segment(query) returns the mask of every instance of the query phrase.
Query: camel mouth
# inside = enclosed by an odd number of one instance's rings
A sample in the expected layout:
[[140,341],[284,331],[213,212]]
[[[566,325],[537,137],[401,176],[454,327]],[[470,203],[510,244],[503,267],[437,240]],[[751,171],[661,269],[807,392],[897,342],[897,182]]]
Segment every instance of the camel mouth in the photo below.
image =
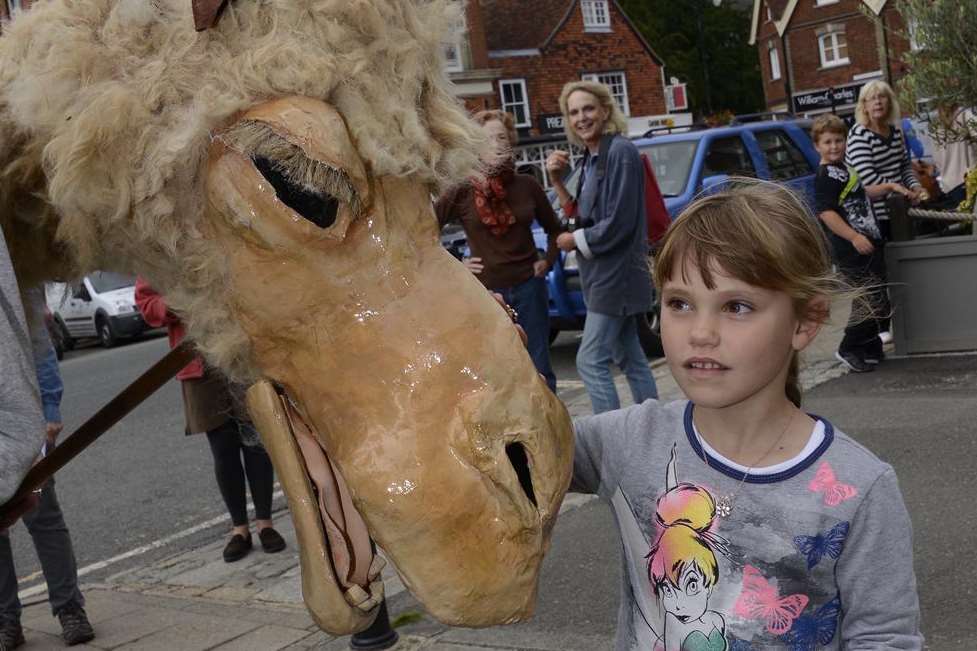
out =
[[384,594],[381,573],[386,561],[379,556],[362,517],[354,506],[343,476],[322,446],[302,408],[285,390],[266,381],[260,381],[249,389],[247,397],[249,411],[271,456],[285,492],[296,531],[302,568],[303,596],[310,612],[321,628],[338,635],[348,634],[366,628],[376,616]]

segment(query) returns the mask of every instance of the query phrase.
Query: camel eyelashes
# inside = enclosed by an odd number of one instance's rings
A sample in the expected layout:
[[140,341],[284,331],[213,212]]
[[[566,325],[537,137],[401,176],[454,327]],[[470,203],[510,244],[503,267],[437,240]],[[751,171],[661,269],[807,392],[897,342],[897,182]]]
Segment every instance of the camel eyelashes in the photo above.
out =
[[269,125],[258,121],[246,121],[236,125],[220,138],[251,159],[256,168],[273,187],[280,201],[298,214],[321,228],[328,228],[334,224],[342,204],[346,204],[354,216],[361,212],[361,203],[357,192],[345,172],[320,161],[310,159],[303,150],[276,133]]

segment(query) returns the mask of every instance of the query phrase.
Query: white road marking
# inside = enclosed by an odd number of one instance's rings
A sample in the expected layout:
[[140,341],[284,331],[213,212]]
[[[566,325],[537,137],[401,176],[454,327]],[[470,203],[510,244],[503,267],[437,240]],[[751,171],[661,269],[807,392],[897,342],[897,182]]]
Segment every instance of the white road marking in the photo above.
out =
[[[119,562],[161,548],[174,542],[225,522],[231,519],[229,514],[224,514],[165,537],[104,560],[96,562],[79,569],[78,574],[79,578],[102,569]],[[37,585],[20,591],[17,596],[22,600],[44,593],[47,589],[46,583],[41,583]],[[17,581],[25,582],[37,577],[42,572],[36,572]],[[272,494],[273,500],[284,496],[283,491],[279,490]],[[279,486],[278,481],[275,486]]]

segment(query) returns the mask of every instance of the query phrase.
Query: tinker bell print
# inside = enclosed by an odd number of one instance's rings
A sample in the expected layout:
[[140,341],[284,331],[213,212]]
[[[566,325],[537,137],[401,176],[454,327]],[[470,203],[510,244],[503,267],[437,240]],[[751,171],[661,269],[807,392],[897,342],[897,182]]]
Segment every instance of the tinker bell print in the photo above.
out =
[[[728,555],[728,541],[711,531],[717,513],[715,502],[709,491],[693,484],[677,482],[675,466],[676,456],[674,445],[666,471],[666,492],[658,498],[656,506],[656,540],[644,557],[647,561],[647,575],[640,578],[632,575],[632,584],[636,589],[635,600],[638,610],[649,630],[640,630],[640,623],[636,622],[635,639],[639,648],[660,649],[667,651],[727,651],[726,622],[723,614],[709,609],[708,602],[719,580],[718,554]],[[627,499],[620,491],[614,497],[624,502],[617,512],[632,515],[632,521],[622,524],[622,534],[628,547],[637,542],[636,534],[645,539]],[[653,591],[658,607],[653,609],[647,587]],[[648,639],[647,632],[653,633],[653,639]],[[629,567],[636,567],[631,557]],[[628,557],[634,556],[631,548]]]

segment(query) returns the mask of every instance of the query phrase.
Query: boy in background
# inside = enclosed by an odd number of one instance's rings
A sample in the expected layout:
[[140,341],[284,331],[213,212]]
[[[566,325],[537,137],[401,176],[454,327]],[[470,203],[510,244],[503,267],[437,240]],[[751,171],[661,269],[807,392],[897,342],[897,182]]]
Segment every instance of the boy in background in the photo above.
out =
[[825,114],[815,119],[811,133],[815,148],[821,157],[815,184],[816,212],[827,229],[834,259],[839,269],[853,286],[867,290],[871,314],[866,315],[854,308],[835,357],[853,372],[870,372],[883,358],[883,343],[879,335],[887,330],[891,308],[885,286],[885,268],[882,237],[868,198],[878,198],[894,191],[908,196],[912,193],[899,183],[886,183],[863,187],[855,170],[844,165],[847,126],[837,115]]

